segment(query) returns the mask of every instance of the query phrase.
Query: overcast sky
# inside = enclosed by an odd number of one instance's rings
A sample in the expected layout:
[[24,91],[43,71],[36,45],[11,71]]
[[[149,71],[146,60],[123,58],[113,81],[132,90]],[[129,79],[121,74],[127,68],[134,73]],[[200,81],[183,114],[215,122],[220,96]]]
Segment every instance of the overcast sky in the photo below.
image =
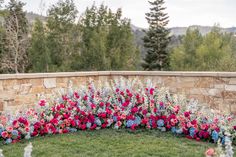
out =
[[[218,23],[223,27],[229,27],[236,26],[236,0],[167,0],[165,5],[167,8],[166,12],[170,15],[170,20],[169,27],[182,26],[198,25],[211,26]],[[145,19],[145,13],[149,11],[149,7],[148,0],[74,0],[78,9],[80,13],[84,11],[87,6],[91,6],[94,2],[98,5],[102,3],[109,6],[111,9],[115,10],[120,7],[122,8],[123,12],[123,16],[130,18],[133,24],[139,27],[145,28],[149,26],[148,25]],[[28,11],[32,11],[37,13],[41,12],[39,8],[41,0],[21,0],[26,3],[25,9]],[[50,5],[54,4],[59,0],[43,0],[46,5],[45,9],[44,14],[46,14],[46,10]]]

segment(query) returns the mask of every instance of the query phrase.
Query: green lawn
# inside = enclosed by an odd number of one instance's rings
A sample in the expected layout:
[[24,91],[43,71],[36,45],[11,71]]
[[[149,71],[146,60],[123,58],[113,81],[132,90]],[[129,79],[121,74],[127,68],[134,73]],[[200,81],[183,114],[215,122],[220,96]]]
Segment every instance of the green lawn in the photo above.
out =
[[[67,134],[61,135],[56,135],[44,137],[40,137],[32,139],[31,141],[33,145],[33,157],[113,157],[111,156],[120,157],[146,157],[150,156],[161,157],[199,157],[203,156],[206,149],[211,147],[215,147],[215,145],[204,142],[199,142],[181,137],[177,137],[169,133],[164,133],[154,130],[149,130],[143,131],[139,130],[134,133],[126,130],[110,130],[106,130],[90,131],[80,131],[76,133]],[[18,157],[23,156],[23,150],[26,145],[30,142],[25,140],[19,143],[10,145],[0,145],[3,150],[5,157]]]

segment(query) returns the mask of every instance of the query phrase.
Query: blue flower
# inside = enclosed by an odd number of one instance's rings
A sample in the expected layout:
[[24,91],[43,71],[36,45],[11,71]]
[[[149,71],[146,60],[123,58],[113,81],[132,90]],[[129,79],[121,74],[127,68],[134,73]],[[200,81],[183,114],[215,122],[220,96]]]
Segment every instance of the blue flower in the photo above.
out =
[[214,139],[215,144],[217,142],[219,137],[218,132],[214,130],[212,133],[212,136],[211,134],[213,141]]
[[8,144],[12,143],[12,139],[10,138],[9,138],[4,142],[7,144]]
[[134,121],[136,125],[140,125],[141,123],[141,118],[138,116],[136,116],[135,119],[135,121]]
[[126,125],[128,128],[132,126],[134,123],[134,121],[132,120],[128,120],[126,123]]
[[223,146],[225,143],[225,137],[224,135],[221,139],[221,142]]
[[116,123],[117,121],[117,116],[113,116],[113,119]]
[[191,127],[189,130],[189,133],[192,138],[194,137],[195,133],[195,128]]
[[99,126],[101,126],[101,122],[99,118],[96,118],[95,120],[95,124]]
[[4,130],[0,128],[0,136],[1,138],[1,134]]
[[164,125],[164,120],[161,119],[157,121],[158,128],[159,127],[163,127]]
[[11,132],[13,136],[18,136],[18,131],[16,130],[14,130]]
[[77,132],[77,129],[75,128],[69,128],[68,130],[71,132]]
[[172,127],[171,130],[172,133],[176,133],[176,128],[174,127]]
[[178,134],[182,134],[183,132],[182,128],[178,128],[180,129],[176,129],[176,133]]
[[88,123],[87,121],[86,126],[88,129],[91,128],[91,124],[92,125],[89,121]]
[[149,119],[149,123],[151,127],[152,125],[152,119]]
[[230,142],[231,141],[230,137],[226,136],[225,137],[225,142]]

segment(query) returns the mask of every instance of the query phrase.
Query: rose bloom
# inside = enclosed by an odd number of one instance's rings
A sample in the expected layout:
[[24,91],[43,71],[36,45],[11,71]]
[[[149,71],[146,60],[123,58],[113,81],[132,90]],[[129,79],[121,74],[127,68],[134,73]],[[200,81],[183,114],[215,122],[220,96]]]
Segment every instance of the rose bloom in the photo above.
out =
[[8,133],[5,131],[1,133],[1,135],[3,138],[7,138],[8,137]]
[[154,108],[154,103],[151,102],[150,105],[151,108]]
[[9,126],[7,128],[6,126],[6,130],[9,132],[12,132],[13,131],[13,127]]
[[39,104],[41,107],[44,106],[45,106],[46,102],[45,100],[41,100],[40,99]]
[[119,127],[122,125],[121,121],[118,121],[117,124],[118,128]]
[[210,157],[214,155],[215,154],[215,150],[212,148],[210,148],[205,152],[205,156]]
[[126,115],[124,114],[122,114],[121,117],[121,119],[126,119]]

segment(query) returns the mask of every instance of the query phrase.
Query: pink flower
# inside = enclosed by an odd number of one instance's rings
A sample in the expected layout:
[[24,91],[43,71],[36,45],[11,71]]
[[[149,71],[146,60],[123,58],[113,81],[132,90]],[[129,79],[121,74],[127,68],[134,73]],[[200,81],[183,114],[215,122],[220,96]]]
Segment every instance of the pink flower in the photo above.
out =
[[181,106],[177,105],[173,107],[175,108],[173,109],[175,113],[178,113],[180,108],[180,107]]
[[201,124],[200,128],[203,130],[208,130],[208,128],[209,128],[207,124]]
[[3,138],[7,138],[8,137],[8,133],[5,131],[4,130],[1,134],[1,135]]
[[205,156],[210,157],[214,155],[215,154],[215,150],[212,148],[210,148],[205,152]]
[[9,132],[12,132],[13,131],[13,127],[12,126],[8,126],[7,128],[6,126],[6,130]]

